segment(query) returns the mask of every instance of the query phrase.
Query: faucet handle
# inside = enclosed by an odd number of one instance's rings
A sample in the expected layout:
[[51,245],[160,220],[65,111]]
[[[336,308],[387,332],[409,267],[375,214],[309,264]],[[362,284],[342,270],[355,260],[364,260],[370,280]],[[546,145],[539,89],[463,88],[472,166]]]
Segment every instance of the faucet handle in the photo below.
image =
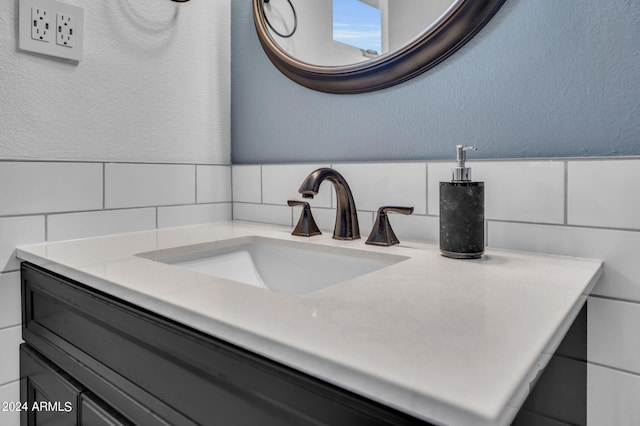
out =
[[399,214],[409,215],[413,213],[414,209],[413,207],[382,206],[378,210],[376,220],[371,233],[365,244],[371,245],[388,246],[394,245],[399,243],[399,241],[392,229],[387,214],[388,212],[401,213]]
[[297,224],[292,234],[296,236],[303,236],[308,237],[321,234],[321,232],[318,227],[312,215],[310,206],[308,202],[295,200],[288,200],[288,204],[290,207],[299,206],[303,207],[301,215]]

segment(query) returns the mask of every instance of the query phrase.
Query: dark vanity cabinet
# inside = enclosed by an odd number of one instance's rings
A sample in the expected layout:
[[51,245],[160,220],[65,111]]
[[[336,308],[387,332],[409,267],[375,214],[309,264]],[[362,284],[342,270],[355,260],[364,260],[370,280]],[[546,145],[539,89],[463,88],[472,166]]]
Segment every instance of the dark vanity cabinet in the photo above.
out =
[[100,426],[130,425],[133,424],[107,406],[88,390],[55,365],[48,361],[41,355],[27,345],[22,345],[20,352],[21,376],[27,378],[22,381],[21,396],[23,406],[21,422],[28,425],[40,424],[45,425],[57,425],[64,426],[78,424]]
[[409,425],[425,423],[387,407],[145,310],[34,265],[22,263],[23,343],[21,350],[21,399],[27,410],[22,412],[22,425],[248,425]]

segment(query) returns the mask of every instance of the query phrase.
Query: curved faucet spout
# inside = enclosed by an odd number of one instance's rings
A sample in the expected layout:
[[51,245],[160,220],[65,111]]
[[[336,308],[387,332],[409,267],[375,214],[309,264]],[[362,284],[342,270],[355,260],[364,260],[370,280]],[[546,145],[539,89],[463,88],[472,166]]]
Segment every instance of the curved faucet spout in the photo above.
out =
[[318,193],[320,185],[324,180],[328,180],[332,183],[336,193],[337,202],[335,227],[333,237],[334,239],[349,240],[360,238],[358,221],[355,204],[351,191],[346,181],[342,175],[335,170],[330,168],[321,168],[314,171],[306,177],[299,189],[299,193],[305,198],[311,198]]

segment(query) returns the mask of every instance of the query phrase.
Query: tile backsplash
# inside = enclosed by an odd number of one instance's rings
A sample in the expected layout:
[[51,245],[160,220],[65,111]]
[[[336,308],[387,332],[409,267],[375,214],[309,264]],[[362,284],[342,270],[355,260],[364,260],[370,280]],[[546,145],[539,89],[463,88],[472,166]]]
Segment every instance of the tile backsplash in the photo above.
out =
[[[472,179],[485,182],[485,215],[487,219],[547,223],[563,224],[565,219],[564,212],[565,188],[564,182],[565,174],[565,163],[558,161],[519,161],[515,162],[505,161],[503,162],[488,162],[468,163],[472,168]],[[439,181],[451,181],[451,163],[435,163],[429,165],[429,215],[439,215]]]
[[[287,207],[287,200],[302,198],[297,191],[303,179],[316,168],[331,166],[344,175],[354,193],[363,240],[370,233],[378,206],[407,205],[416,208],[412,216],[392,214],[390,220],[400,240],[422,240],[438,242],[439,182],[449,180],[452,163],[423,161],[376,163],[216,165],[200,164],[137,164],[133,163],[0,161],[0,368],[0,395],[14,395],[18,390],[17,347],[20,342],[20,294],[19,265],[12,254],[17,245],[234,219],[294,226],[301,209]],[[575,159],[488,161],[469,161],[474,179],[484,181],[486,186],[486,235],[489,248],[523,250],[571,256],[599,258],[605,260],[605,273],[588,301],[588,420],[591,425],[601,424],[602,419],[619,419],[616,425],[639,424],[640,416],[634,398],[640,397],[640,335],[636,332],[640,317],[640,192],[633,188],[640,179],[640,158],[594,158]],[[325,232],[332,232],[335,220],[335,197],[331,184],[322,183],[318,196],[309,201],[316,221]]]
[[195,167],[191,165],[147,164],[126,164],[110,163],[105,165],[105,181],[104,189],[105,193],[104,200],[106,208],[123,208],[168,205],[194,204],[196,197],[196,188]]
[[[640,425],[640,413],[635,402],[640,395],[640,336],[637,332],[640,316],[640,193],[635,187],[640,181],[640,158],[612,158],[488,161],[469,161],[474,180],[485,181],[486,232],[488,248],[521,250],[580,257],[597,258],[605,261],[605,273],[589,298],[587,370],[589,380],[587,418],[589,424]],[[378,207],[390,204],[415,206],[412,216],[390,215],[390,221],[400,240],[425,240],[437,243],[439,232],[439,182],[450,180],[453,162],[336,163],[329,165],[345,176],[353,193],[358,211],[362,238],[367,238]],[[233,165],[233,219],[294,226],[298,219],[301,209],[286,207],[287,198],[301,198],[297,190],[305,176],[322,164]],[[333,229],[335,217],[335,198],[330,183],[322,183],[318,197],[309,201],[316,221],[325,234]]]
[[569,177],[568,186],[568,223],[578,225],[634,229],[640,229],[640,194],[638,187],[640,180],[640,160],[630,161],[611,160],[594,162],[570,162],[568,170]]
[[64,211],[94,210],[102,208],[103,201],[102,196],[103,165],[96,163],[36,162],[1,162],[0,170],[0,216],[23,214],[38,214],[44,212],[50,213]]
[[[112,163],[86,162],[0,161],[0,401],[19,401],[18,347],[21,342],[20,287],[19,263],[14,256],[15,247],[19,245],[88,237],[232,219],[231,170],[230,165]],[[0,424],[17,425],[19,421],[16,413],[0,413]]]

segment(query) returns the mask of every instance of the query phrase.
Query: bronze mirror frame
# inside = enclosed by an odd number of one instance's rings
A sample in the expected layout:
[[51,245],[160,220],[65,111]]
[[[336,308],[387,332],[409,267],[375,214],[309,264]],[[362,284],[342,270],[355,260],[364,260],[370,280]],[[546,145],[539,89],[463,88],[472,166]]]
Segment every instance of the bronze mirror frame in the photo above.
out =
[[263,13],[264,0],[253,0],[253,18],[259,40],[267,56],[276,67],[290,79],[306,87],[323,92],[339,94],[351,94],[368,92],[383,89],[406,81],[428,70],[444,60],[461,47],[484,27],[487,22],[494,16],[506,0],[460,0],[451,7],[441,20],[426,29],[424,33],[403,47],[371,60],[350,65],[326,67],[306,63],[293,58],[283,50],[269,32]]

